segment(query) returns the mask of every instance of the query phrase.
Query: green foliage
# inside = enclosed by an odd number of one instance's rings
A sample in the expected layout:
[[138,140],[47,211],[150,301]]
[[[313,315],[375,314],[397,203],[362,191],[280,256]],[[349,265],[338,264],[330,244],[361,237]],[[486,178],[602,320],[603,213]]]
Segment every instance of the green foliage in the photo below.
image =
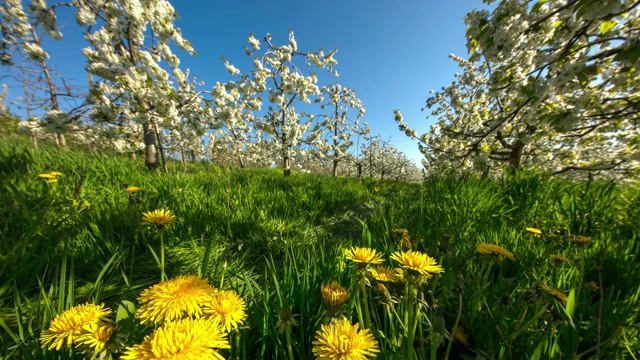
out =
[[[20,120],[17,116],[8,111],[0,111],[0,135],[5,136],[17,133],[18,131]],[[0,108],[1,110],[1,105]]]
[[[291,350],[296,359],[311,358],[312,341],[324,318],[320,286],[335,280],[355,294],[354,270],[341,254],[350,245],[373,247],[384,254],[385,263],[397,266],[389,255],[408,246],[436,258],[446,271],[412,290],[417,308],[414,345],[417,358],[494,358],[498,359],[591,357],[598,351],[605,358],[622,358],[640,350],[637,345],[640,302],[640,270],[633,262],[639,251],[640,192],[636,183],[620,186],[592,181],[573,183],[531,173],[518,173],[499,181],[471,177],[429,178],[422,184],[320,177],[296,172],[284,179],[278,170],[222,168],[206,163],[189,164],[186,170],[171,161],[169,175],[145,171],[141,161],[43,146],[37,151],[21,138],[7,138],[0,145],[0,352],[10,358],[82,358],[69,352],[44,351],[37,340],[41,331],[61,312],[80,302],[104,303],[115,311],[124,344],[135,345],[151,330],[135,322],[136,299],[142,290],[159,281],[159,273],[152,249],[159,250],[158,236],[140,224],[142,213],[165,207],[179,218],[164,231],[167,275],[200,274],[217,287],[236,290],[246,301],[248,318],[224,356],[245,359],[289,359],[287,340],[277,327],[282,308],[289,309],[297,325],[290,327]],[[403,347],[404,287],[399,284],[386,284],[394,304],[383,307],[384,296],[372,279],[363,297],[381,352],[379,358],[392,359]],[[481,243],[497,244],[514,253],[515,260],[489,261],[474,250]],[[358,321],[354,297],[345,305],[344,314],[354,322]],[[64,173],[51,185],[37,175],[54,171]],[[453,337],[454,326],[463,330],[468,338],[465,343]],[[579,234],[593,240],[580,247],[571,241]],[[122,183],[145,188],[129,195]],[[570,263],[553,262],[551,254],[566,257]],[[542,230],[540,235],[525,230],[528,226]],[[550,289],[563,293],[567,299],[558,298]],[[602,288],[592,292],[590,281]]]

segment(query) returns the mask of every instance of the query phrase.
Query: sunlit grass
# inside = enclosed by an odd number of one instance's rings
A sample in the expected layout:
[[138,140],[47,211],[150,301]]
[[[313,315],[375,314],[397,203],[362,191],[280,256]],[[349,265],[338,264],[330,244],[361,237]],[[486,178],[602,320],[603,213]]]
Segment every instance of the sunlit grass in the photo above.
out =
[[[592,357],[598,350],[603,358],[622,358],[640,350],[637,325],[640,321],[640,269],[634,265],[639,251],[640,197],[636,184],[575,183],[533,174],[522,174],[499,181],[484,181],[474,178],[429,178],[424,185],[324,177],[296,173],[286,180],[277,170],[220,168],[207,163],[189,164],[185,172],[180,164],[169,163],[170,174],[148,173],[139,160],[44,147],[37,151],[21,140],[12,137],[0,143],[0,257],[0,352],[10,358],[72,358],[72,353],[43,348],[39,338],[57,316],[81,304],[104,304],[113,310],[114,329],[90,328],[96,339],[107,338],[100,349],[116,356],[143,344],[157,325],[141,322],[149,289],[164,280],[189,275],[228,295],[195,300],[173,319],[196,318],[223,308],[216,325],[198,324],[203,328],[220,329],[217,348],[203,343],[200,351],[235,359],[313,359],[315,338],[323,326],[343,319],[374,337],[380,358],[393,359],[397,353],[418,359],[475,357],[504,358]],[[171,222],[160,221],[162,230],[148,216],[156,209],[170,209]],[[87,356],[87,344],[75,356]],[[325,347],[316,355],[333,351]]]

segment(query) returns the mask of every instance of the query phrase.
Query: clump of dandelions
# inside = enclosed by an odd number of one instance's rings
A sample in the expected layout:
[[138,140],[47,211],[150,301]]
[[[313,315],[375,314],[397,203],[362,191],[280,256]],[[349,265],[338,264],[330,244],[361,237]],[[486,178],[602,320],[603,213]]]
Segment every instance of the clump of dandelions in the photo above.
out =
[[97,305],[88,303],[78,305],[71,308],[56,316],[51,322],[48,329],[44,330],[41,334],[40,339],[42,347],[46,347],[50,350],[59,350],[65,346],[70,349],[73,345],[81,344],[92,345],[96,351],[102,349],[113,333],[109,326],[109,322],[105,319],[111,312],[110,308],[105,308],[103,304]]

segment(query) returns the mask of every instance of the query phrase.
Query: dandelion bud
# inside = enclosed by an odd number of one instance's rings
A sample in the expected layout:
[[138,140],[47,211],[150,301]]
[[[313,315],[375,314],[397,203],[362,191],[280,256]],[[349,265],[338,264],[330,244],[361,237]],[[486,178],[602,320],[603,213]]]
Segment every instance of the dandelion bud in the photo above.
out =
[[448,253],[450,250],[450,245],[451,235],[447,234],[444,234],[438,247],[439,251],[443,253]]
[[458,272],[457,281],[456,281],[454,289],[459,292],[462,293],[466,292],[465,291],[464,280],[462,272]]
[[440,317],[436,317],[433,322],[432,324],[433,328],[433,331],[441,335],[444,335],[446,330],[445,322],[444,318]]

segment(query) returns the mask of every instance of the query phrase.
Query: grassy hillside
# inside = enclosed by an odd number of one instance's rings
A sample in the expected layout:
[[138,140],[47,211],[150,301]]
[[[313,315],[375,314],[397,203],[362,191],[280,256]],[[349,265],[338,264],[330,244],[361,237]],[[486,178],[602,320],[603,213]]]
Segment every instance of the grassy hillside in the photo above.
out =
[[[55,316],[80,303],[101,303],[118,313],[115,335],[109,338],[108,348],[116,359],[124,348],[139,343],[155,326],[140,324],[134,314],[140,292],[159,282],[163,243],[167,278],[174,279],[180,275],[200,275],[217,288],[235,291],[245,301],[247,318],[228,335],[231,348],[219,351],[224,358],[311,359],[315,334],[329,318],[321,296],[321,286],[336,280],[350,292],[349,301],[340,309],[349,322],[368,327],[378,343],[380,359],[395,359],[398,354],[421,359],[464,358],[541,358],[638,357],[640,312],[640,269],[637,265],[640,228],[640,194],[636,184],[572,183],[534,174],[522,174],[500,181],[482,181],[475,178],[430,178],[422,184],[380,182],[369,179],[328,178],[299,173],[285,179],[277,170],[220,168],[208,163],[188,164],[187,170],[173,163],[168,174],[147,172],[142,162],[119,156],[43,147],[37,151],[19,137],[0,140],[0,352],[8,358],[85,358],[77,350],[43,350],[39,338]],[[381,282],[368,270],[342,255],[351,246],[369,247],[380,253],[388,266],[399,267],[392,253],[410,249],[430,255],[445,271],[423,281],[405,269],[405,281]],[[167,208],[178,220],[161,231],[141,223],[144,212]],[[481,255],[477,250],[480,244],[497,244],[506,252]],[[53,184],[38,176],[53,171],[63,173]],[[142,191],[127,193],[128,186],[142,187]],[[295,323],[287,322],[289,309]]]

